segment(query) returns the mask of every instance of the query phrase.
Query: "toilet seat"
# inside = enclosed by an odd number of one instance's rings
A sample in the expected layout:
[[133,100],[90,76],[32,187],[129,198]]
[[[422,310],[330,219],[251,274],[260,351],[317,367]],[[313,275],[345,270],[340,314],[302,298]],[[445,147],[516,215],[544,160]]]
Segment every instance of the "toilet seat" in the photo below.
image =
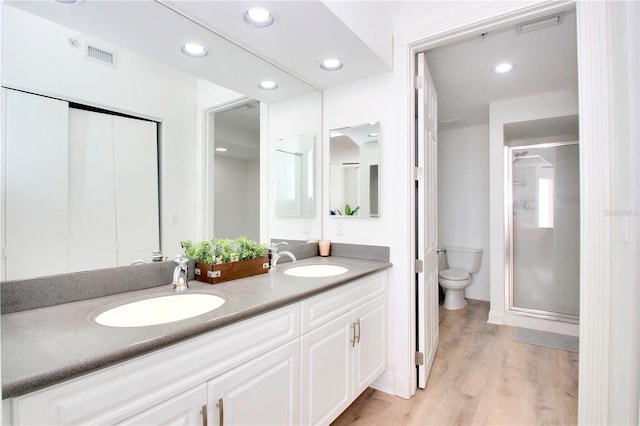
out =
[[454,269],[447,269],[440,272],[439,275],[441,278],[452,281],[463,281],[469,279],[471,275],[467,271]]

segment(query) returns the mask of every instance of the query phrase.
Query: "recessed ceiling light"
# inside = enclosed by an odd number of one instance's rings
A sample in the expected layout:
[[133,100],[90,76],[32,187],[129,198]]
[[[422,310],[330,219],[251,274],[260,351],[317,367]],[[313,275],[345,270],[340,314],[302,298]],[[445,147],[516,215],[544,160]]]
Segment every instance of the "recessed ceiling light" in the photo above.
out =
[[344,61],[341,60],[336,58],[328,58],[324,60],[323,60],[320,66],[323,70],[329,71],[333,71],[338,70],[344,67]]
[[380,135],[377,133],[372,133],[368,134],[368,137],[377,137]]
[[54,0],[60,3],[69,4],[80,4],[84,2],[84,0]]
[[511,71],[515,68],[515,65],[510,63],[504,62],[506,63],[501,63],[497,65],[493,68],[493,72],[499,74],[507,73]]
[[251,25],[257,27],[267,27],[273,24],[275,20],[274,15],[268,10],[264,8],[258,7],[254,7],[246,11],[243,17],[246,22]]
[[330,137],[335,137],[342,136],[345,135],[341,132],[337,131],[331,131],[330,133]]
[[267,80],[260,82],[259,85],[260,88],[266,90],[275,90],[279,87],[277,83],[273,81]]
[[220,152],[226,152],[228,151],[227,148],[219,147],[214,149],[217,151]]
[[180,49],[184,54],[191,57],[199,58],[207,56],[208,54],[207,50],[202,45],[194,43],[187,43]]

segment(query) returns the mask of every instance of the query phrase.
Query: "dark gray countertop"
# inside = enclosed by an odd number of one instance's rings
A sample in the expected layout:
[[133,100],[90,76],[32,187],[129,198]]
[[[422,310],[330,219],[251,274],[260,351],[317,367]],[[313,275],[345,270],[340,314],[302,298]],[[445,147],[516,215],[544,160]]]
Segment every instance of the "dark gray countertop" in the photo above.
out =
[[[354,279],[391,267],[390,262],[331,256],[326,258],[314,257],[279,265],[277,271],[252,277],[214,285],[191,281],[188,292],[215,294],[225,299],[224,305],[214,311],[195,317],[171,323],[144,327],[116,328],[99,325],[93,321],[98,314],[114,306],[151,297],[174,294],[172,286],[168,285],[64,304],[1,315],[2,398],[14,397],[94,371],[166,346],[300,300],[341,285]],[[347,267],[349,271],[341,275],[323,278],[295,278],[282,273],[288,268],[307,264],[334,264]]]

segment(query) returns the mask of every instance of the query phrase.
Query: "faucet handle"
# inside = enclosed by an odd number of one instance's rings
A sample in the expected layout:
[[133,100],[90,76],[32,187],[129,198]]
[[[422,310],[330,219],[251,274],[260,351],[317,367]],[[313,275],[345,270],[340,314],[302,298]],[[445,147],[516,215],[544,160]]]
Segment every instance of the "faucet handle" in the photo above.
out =
[[175,260],[176,265],[183,267],[187,267],[186,266],[188,263],[189,259],[185,257],[185,256],[181,254],[177,254]]

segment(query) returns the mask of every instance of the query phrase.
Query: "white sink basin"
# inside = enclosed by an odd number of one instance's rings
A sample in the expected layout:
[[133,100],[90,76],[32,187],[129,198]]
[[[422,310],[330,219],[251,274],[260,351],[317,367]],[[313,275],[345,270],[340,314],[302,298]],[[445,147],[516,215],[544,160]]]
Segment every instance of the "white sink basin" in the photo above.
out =
[[197,316],[215,310],[225,303],[224,299],[215,295],[194,293],[196,294],[178,294],[158,297],[132,302],[112,308],[98,315],[95,320],[99,324],[112,327],[137,327],[162,324],[181,320]]
[[296,277],[313,277],[313,278],[334,276],[342,274],[348,271],[348,268],[336,265],[320,264],[322,265],[307,265],[292,267],[284,271],[284,274]]

